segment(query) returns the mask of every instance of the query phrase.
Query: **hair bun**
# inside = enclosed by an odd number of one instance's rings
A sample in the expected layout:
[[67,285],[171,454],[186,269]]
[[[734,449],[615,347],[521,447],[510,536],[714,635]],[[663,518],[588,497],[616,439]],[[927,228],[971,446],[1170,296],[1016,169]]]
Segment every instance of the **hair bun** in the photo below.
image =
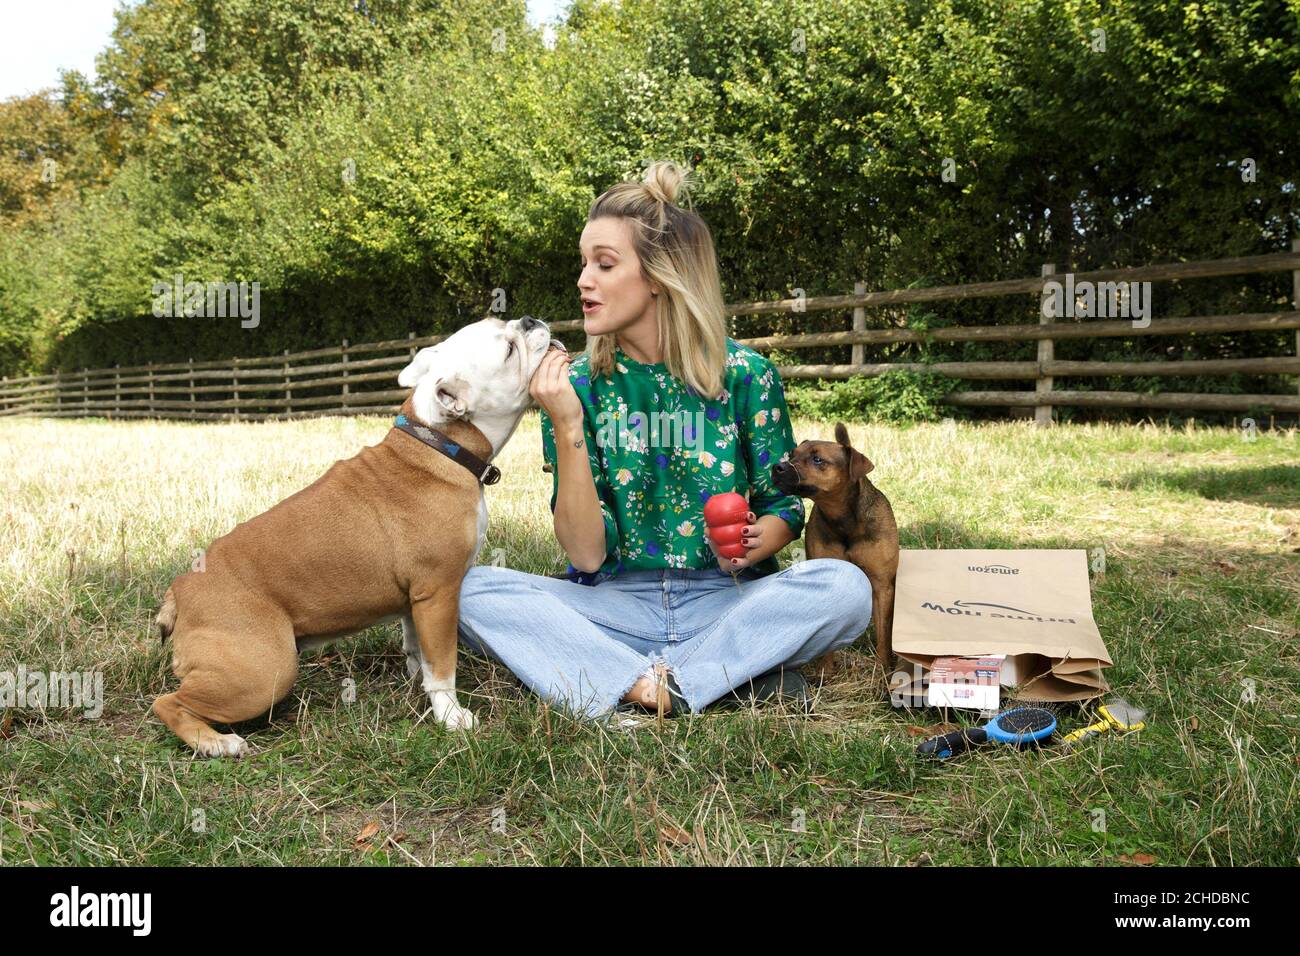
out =
[[643,177],[643,186],[648,196],[656,201],[666,204],[674,204],[686,183],[686,171],[675,163],[668,161],[655,161],[648,166]]

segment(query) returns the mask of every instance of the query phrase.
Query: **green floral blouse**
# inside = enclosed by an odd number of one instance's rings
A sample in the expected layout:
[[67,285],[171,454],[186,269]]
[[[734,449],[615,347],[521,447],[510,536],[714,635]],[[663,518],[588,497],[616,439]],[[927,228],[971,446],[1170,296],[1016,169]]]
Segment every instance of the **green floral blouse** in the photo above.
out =
[[[717,400],[708,400],[669,373],[664,363],[641,364],[616,347],[614,375],[591,377],[590,356],[583,352],[571,361],[568,373],[584,409],[583,423],[590,463],[605,525],[606,558],[599,571],[613,574],[636,569],[719,567],[706,540],[702,506],[712,494],[734,491],[747,497],[754,515],[780,515],[798,539],[806,520],[800,497],[781,494],[772,483],[771,468],[795,448],[787,405],[777,370],[767,358],[728,337],[723,391]],[[543,455],[553,474],[551,510],[555,509],[559,484],[553,424],[544,409],[541,413]],[[753,566],[758,575],[767,575],[780,569],[774,554]]]

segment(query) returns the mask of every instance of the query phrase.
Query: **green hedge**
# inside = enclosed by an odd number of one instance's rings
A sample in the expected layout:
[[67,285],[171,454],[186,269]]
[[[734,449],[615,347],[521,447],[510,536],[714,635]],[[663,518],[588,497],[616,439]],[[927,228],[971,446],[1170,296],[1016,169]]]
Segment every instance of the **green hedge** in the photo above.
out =
[[[878,289],[1032,276],[1048,261],[1060,271],[1261,253],[1288,248],[1300,220],[1296,204],[1300,62],[1297,3],[1011,0],[1001,4],[954,0],[629,0],[617,5],[577,0],[552,50],[524,20],[524,3],[374,1],[323,11],[305,0],[145,0],[126,14],[133,32],[118,32],[101,95],[104,129],[116,129],[107,184],[24,222],[10,221],[0,238],[0,360],[8,372],[248,355],[449,330],[483,312],[504,292],[508,313],[576,319],[577,240],[591,199],[653,158],[672,158],[695,168],[694,204],[713,228],[729,301],[848,292],[859,279]],[[237,319],[155,319],[149,312],[151,285],[179,273],[196,280],[259,282],[261,325],[242,330]],[[1290,334],[1059,342],[1058,358],[1202,357],[1291,354]],[[1289,274],[1156,285],[1155,315],[1273,310],[1290,294]],[[870,324],[976,324],[1035,321],[1037,305],[1028,296],[868,313]],[[927,361],[1032,358],[1033,343],[868,347],[872,358]],[[739,318],[736,335],[845,328],[843,312]],[[1286,391],[1293,381],[1278,375],[1149,382],[1166,390]],[[847,348],[800,351],[801,361],[846,361]],[[208,53],[190,53],[190,21],[206,24]],[[913,382],[886,401],[904,412],[913,406]],[[1093,379],[1059,387],[1145,387]],[[1243,158],[1256,160],[1254,182],[1243,181]],[[883,381],[857,397],[879,403]]]

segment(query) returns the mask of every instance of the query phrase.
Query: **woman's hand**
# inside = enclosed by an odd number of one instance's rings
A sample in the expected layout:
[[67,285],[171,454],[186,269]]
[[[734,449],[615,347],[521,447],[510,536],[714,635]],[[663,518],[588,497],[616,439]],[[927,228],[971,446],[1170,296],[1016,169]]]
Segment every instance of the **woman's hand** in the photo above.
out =
[[583,408],[568,375],[570,361],[568,353],[553,347],[545,355],[530,382],[529,388],[530,394],[536,402],[549,416],[556,430],[580,425],[583,419]]
[[751,511],[746,514],[746,523],[742,531],[742,543],[748,548],[746,557],[738,558],[727,558],[720,555],[716,543],[706,534],[706,539],[718,562],[721,569],[729,573],[738,572],[767,556],[763,554],[754,555],[754,551],[762,547],[764,540],[764,530],[757,522],[755,514]]

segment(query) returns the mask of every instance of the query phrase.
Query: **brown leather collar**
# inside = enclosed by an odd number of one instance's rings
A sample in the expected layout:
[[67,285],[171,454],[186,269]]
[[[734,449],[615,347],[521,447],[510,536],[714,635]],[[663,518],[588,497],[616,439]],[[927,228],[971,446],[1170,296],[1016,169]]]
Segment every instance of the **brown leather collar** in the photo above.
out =
[[482,485],[494,485],[500,478],[500,471],[496,466],[486,462],[440,432],[424,425],[410,420],[403,414],[398,414],[395,420],[394,427],[408,434],[442,453],[470,471]]

